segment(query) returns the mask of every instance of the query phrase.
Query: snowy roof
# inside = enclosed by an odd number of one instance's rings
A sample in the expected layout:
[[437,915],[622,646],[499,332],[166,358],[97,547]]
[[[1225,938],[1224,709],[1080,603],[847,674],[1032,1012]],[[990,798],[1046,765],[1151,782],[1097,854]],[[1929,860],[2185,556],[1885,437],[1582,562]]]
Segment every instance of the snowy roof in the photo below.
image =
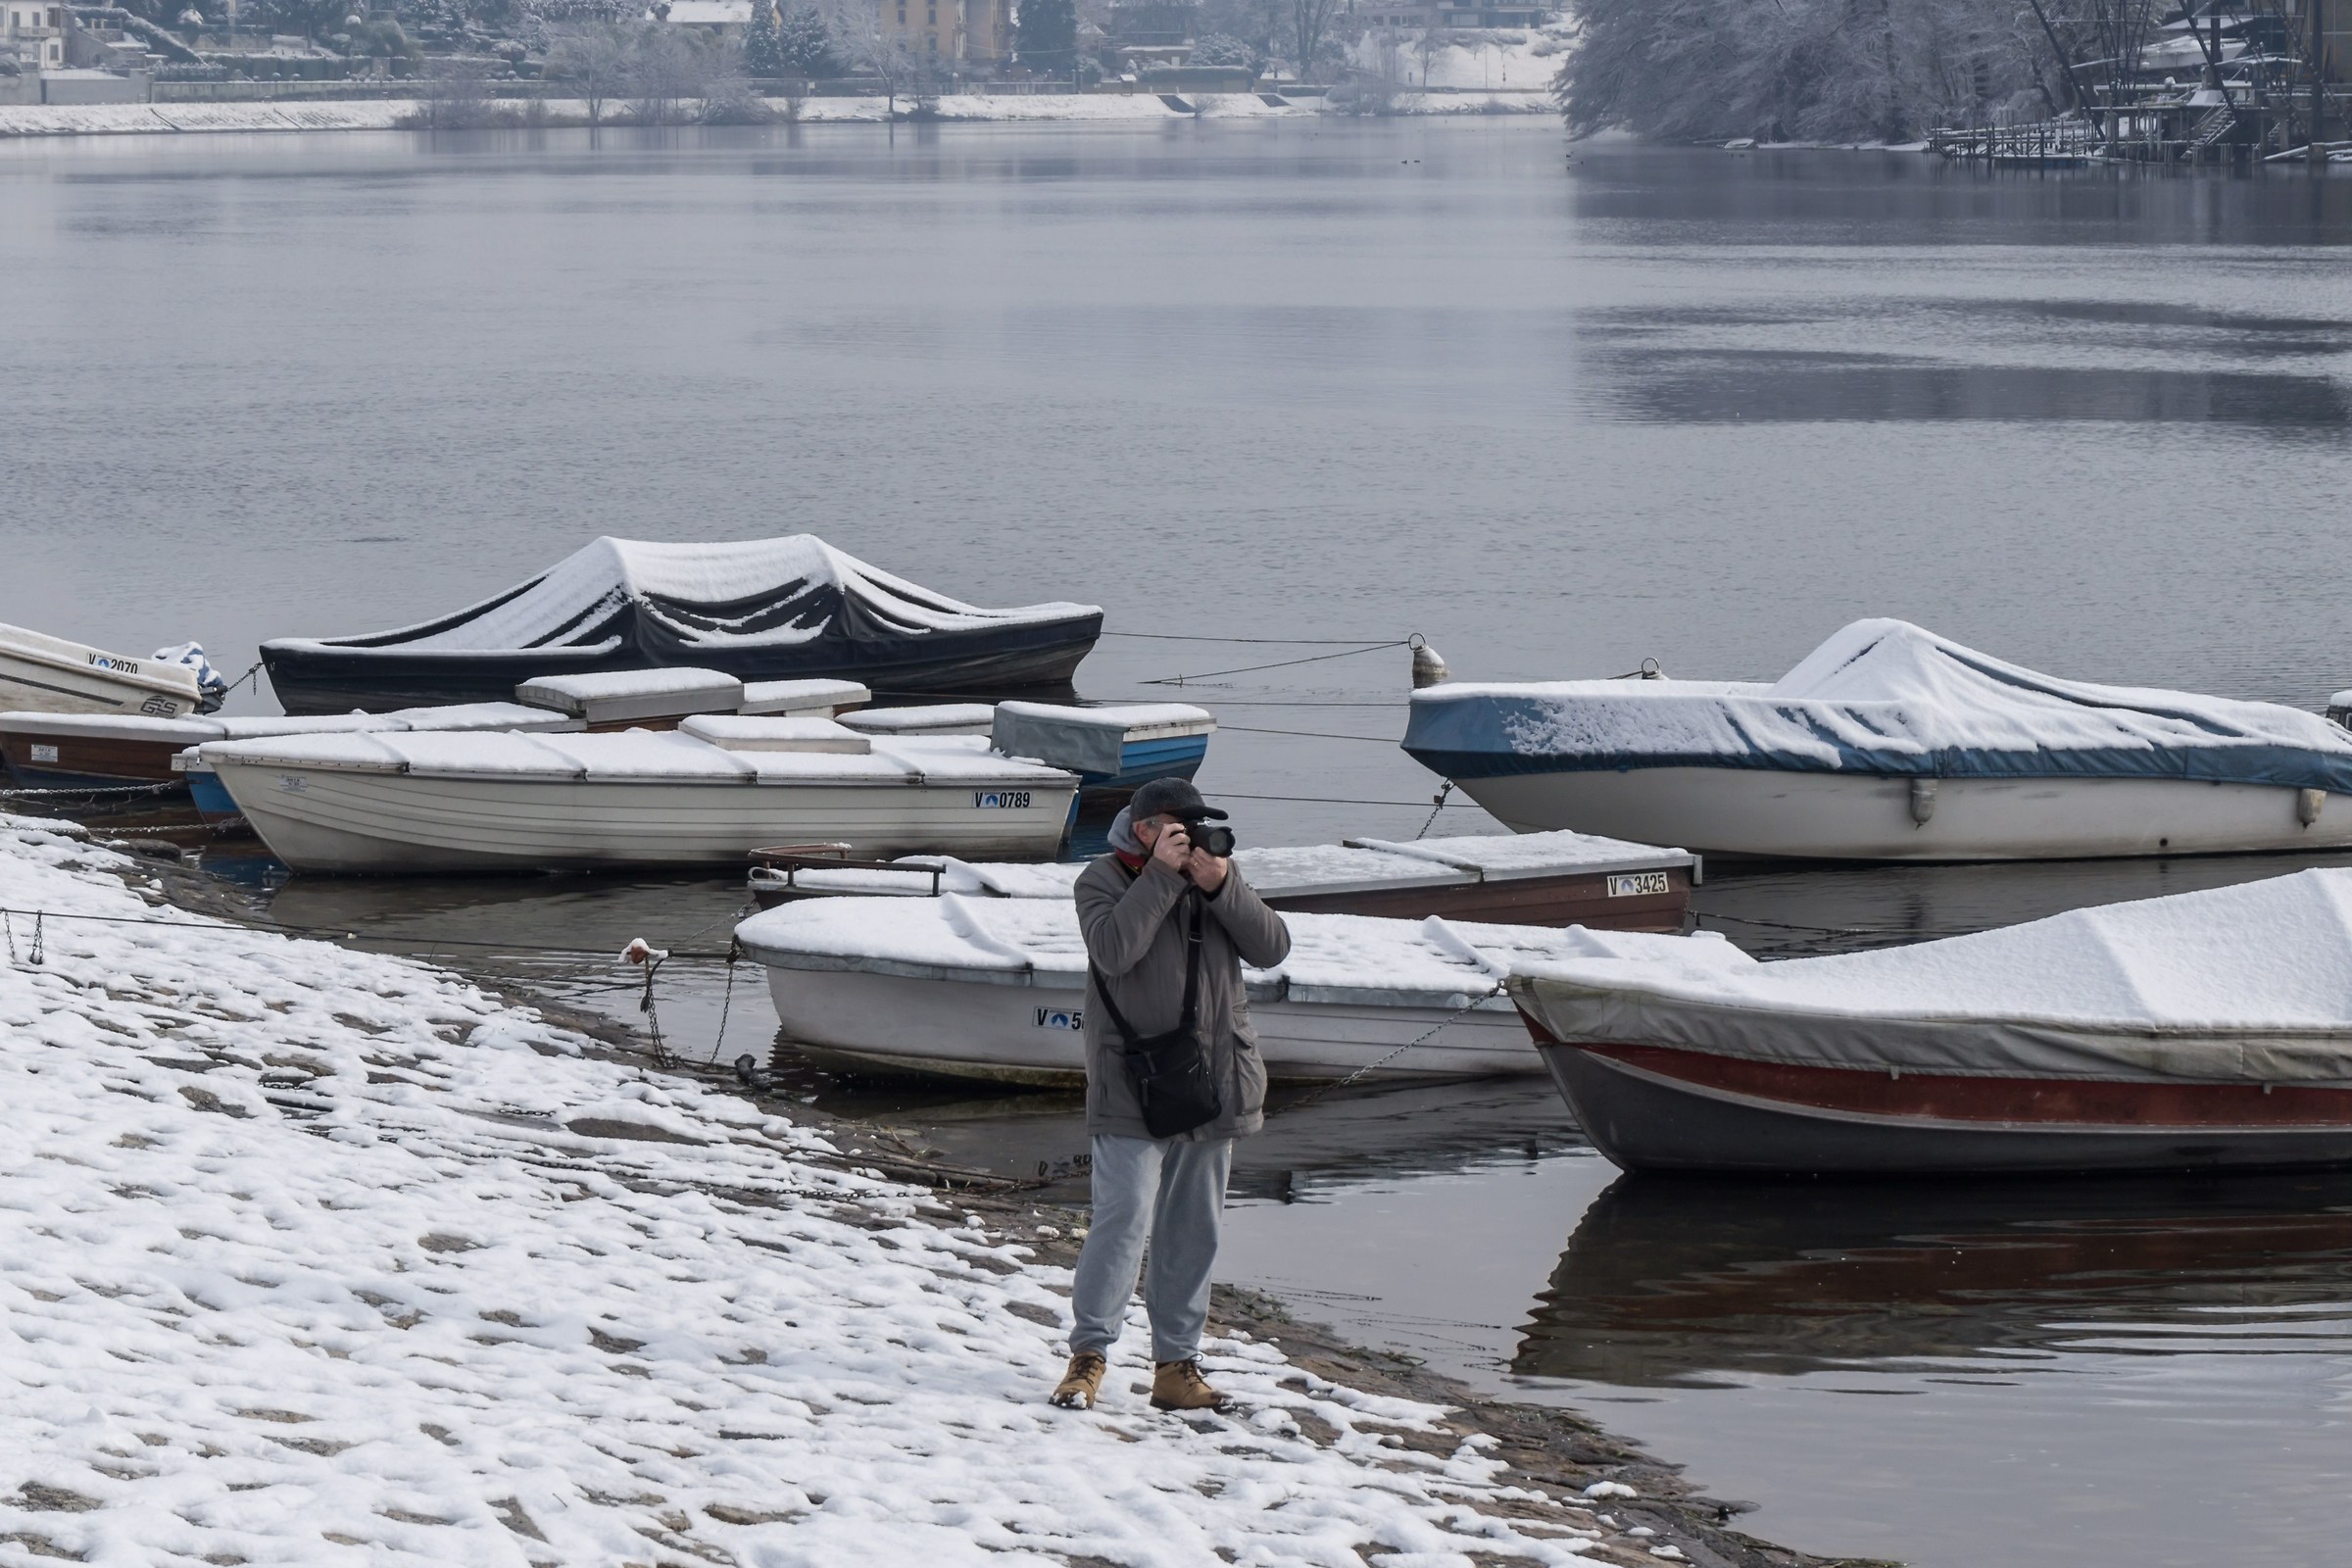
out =
[[[600,538],[533,578],[450,615],[380,633],[339,639],[276,638],[265,647],[335,647],[447,653],[547,649],[617,651],[630,640],[679,648],[799,645],[826,636],[908,638],[931,632],[1041,623],[1102,613],[1098,607],[1056,602],[1004,610],[983,609],[933,592],[832,548],[814,535],[801,534],[749,542],[680,544]],[[845,613],[853,623],[835,629]]]
[[[1590,956],[1695,966],[1743,959],[1723,939],[1489,925],[1431,918],[1415,921],[1345,915],[1289,914],[1292,952],[1280,965],[1244,971],[1253,997],[1376,1005],[1462,1006],[1497,989],[1500,979],[1528,961]],[[970,898],[950,892],[937,900],[841,898],[788,904],[746,919],[736,933],[753,956],[775,966],[857,970],[908,976],[1075,987],[1083,984],[1087,961],[1074,906],[1061,900]]]
[[669,0],[665,20],[673,25],[748,25],[752,13],[752,0]]
[[1413,692],[1405,750],[1447,777],[1473,778],[1510,772],[1702,764],[1931,776],[2152,776],[2352,790],[2352,734],[2317,715],[2276,704],[2064,680],[2006,662],[1899,620],[1873,619],[1848,624],[1774,684],[1642,680],[1444,685]]

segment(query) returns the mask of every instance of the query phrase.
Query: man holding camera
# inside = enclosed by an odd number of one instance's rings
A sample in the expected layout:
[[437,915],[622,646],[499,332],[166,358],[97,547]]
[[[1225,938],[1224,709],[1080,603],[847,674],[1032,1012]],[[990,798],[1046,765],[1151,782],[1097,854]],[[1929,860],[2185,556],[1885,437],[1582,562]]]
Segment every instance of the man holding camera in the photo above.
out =
[[1070,1362],[1052,1398],[1056,1405],[1093,1408],[1149,1243],[1150,1262],[1145,1284],[1155,1366],[1151,1404],[1162,1410],[1216,1409],[1224,1400],[1205,1381],[1198,1362],[1234,1139],[1261,1127],[1266,1077],[1247,1010],[1241,966],[1270,967],[1290,952],[1289,931],[1230,863],[1233,836],[1189,781],[1161,778],[1140,788],[1111,830],[1112,853],[1091,863],[1076,882],[1075,901],[1091,967],[1084,1016],[1088,1130],[1092,1152],[1093,1216],[1075,1272]]

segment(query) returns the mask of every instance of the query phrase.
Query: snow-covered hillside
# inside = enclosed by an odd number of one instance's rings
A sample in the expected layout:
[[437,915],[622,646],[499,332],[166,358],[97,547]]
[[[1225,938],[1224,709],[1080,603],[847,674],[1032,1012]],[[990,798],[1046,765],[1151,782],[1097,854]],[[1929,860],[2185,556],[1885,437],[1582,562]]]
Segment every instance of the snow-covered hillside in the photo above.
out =
[[1431,1455],[1396,1446],[1395,1433],[1433,1430],[1431,1407],[1357,1394],[1295,1371],[1268,1345],[1218,1341],[1209,1368],[1242,1401],[1237,1414],[1184,1420],[1148,1411],[1136,1333],[1102,1411],[1057,1412],[1042,1401],[1062,1350],[1068,1277],[955,1214],[926,1219],[927,1194],[814,1163],[820,1140],[734,1096],[620,1063],[439,969],[200,919],[142,895],[135,863],[38,823],[0,816],[0,903],[10,909],[0,980],[0,1562],[399,1564],[1049,1564],[1567,1562],[1589,1547],[1569,1514],[1523,1491],[1501,1518],[1495,1465],[1471,1445]]
[[1454,30],[1373,29],[1352,43],[1348,59],[1355,69],[1407,89],[1530,92],[1548,89],[1573,44],[1573,24],[1559,23],[1534,29]]

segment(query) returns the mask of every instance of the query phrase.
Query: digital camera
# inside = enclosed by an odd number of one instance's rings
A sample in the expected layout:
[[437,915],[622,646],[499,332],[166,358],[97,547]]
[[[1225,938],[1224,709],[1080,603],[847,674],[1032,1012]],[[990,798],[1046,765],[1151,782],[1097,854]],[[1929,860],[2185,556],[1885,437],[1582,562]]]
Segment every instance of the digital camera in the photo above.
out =
[[1194,820],[1183,823],[1191,846],[1214,858],[1229,858],[1234,852],[1236,840],[1232,829],[1228,825],[1202,820]]

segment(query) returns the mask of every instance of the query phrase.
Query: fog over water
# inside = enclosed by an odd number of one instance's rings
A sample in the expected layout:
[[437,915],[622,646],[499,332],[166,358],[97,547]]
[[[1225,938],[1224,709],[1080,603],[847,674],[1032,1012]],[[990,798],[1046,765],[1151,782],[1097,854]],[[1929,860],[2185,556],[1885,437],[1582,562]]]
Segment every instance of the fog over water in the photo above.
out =
[[[984,604],[1092,600],[1121,632],[1436,643],[1464,679],[1615,675],[1655,657],[1675,675],[1769,679],[1847,619],[1888,613],[2059,674],[2317,705],[2352,679],[2341,596],[2352,571],[2352,179],[1978,174],[1910,155],[1701,153],[1564,142],[1549,123],[1298,122],[549,134],[126,138],[0,146],[0,617],[137,653],[193,635],[232,676],[266,636],[390,627],[494,592],[600,533],[681,540],[811,530],[888,569]],[[2337,1181],[1825,1193],[1625,1183],[1578,1143],[1544,1086],[1487,1086],[1330,1102],[1244,1150],[1232,1265],[1358,1333],[1494,1385],[1572,1401],[1762,1509],[1748,1527],[1788,1544],[1935,1564],[2302,1564],[2337,1555],[2346,1525],[2343,1426],[2352,1363],[2352,1190]],[[1396,752],[1406,660],[1396,648],[1189,684],[1225,721],[1200,781],[1257,843],[1416,832],[1436,782]],[[1903,938],[2293,868],[2244,859],[2120,866],[1809,871],[1711,876],[1701,909],[1761,952]],[[297,883],[278,899],[284,919],[403,934],[601,942],[724,926],[736,890],[714,882],[510,881],[391,890]],[[1018,1169],[1079,1147],[1066,1104],[915,1097],[884,1107],[957,1158]],[[1080,672],[1088,697],[1174,696],[1144,681],[1340,651],[1111,638]],[[719,972],[680,965],[675,1032],[715,1031]],[[732,997],[731,1042],[774,1025],[750,983]],[[1439,832],[1492,825],[1449,806]]]

